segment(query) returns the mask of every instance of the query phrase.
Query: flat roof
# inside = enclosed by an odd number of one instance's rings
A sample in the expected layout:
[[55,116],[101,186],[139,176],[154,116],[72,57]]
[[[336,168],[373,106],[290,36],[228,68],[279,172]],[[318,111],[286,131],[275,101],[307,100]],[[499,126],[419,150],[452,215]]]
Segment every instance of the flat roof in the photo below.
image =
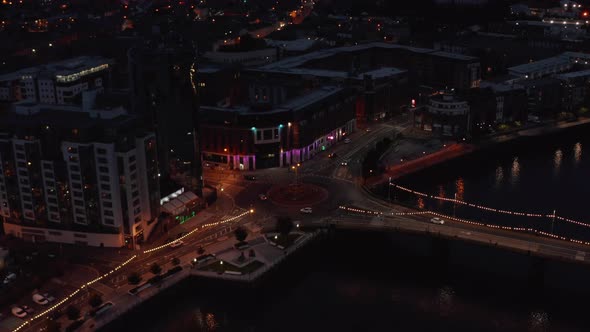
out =
[[414,53],[431,54],[438,56],[464,60],[475,60],[478,58],[474,57],[439,51],[432,49],[420,48],[396,44],[392,44],[379,42],[373,42],[375,43],[359,44],[360,45],[333,48],[325,49],[298,56],[292,57],[262,66],[258,69],[265,70],[281,69],[298,67],[310,61],[329,57],[340,53],[355,52],[374,48],[389,49],[403,49]]
[[555,76],[558,78],[575,78],[579,77],[590,76],[590,70],[584,70],[580,71],[577,71],[565,73],[557,75]]
[[106,58],[99,56],[82,56],[55,62],[21,69],[14,72],[5,74],[0,76],[0,81],[7,80],[14,80],[26,75],[38,75],[42,73],[46,76],[65,76],[75,74],[85,70],[97,67],[103,65],[109,65],[115,62],[111,59]]
[[355,75],[351,75],[349,72],[340,70],[331,70],[308,68],[298,68],[270,69],[266,70],[258,69],[253,69],[250,71],[259,72],[298,75],[307,75],[319,77],[349,79],[363,79],[365,75],[368,75],[375,79],[397,75],[406,72],[406,70],[393,67],[383,67],[377,69],[364,72]]
[[533,62],[515,66],[508,68],[509,71],[523,74],[527,74],[533,72],[545,69],[545,68],[558,66],[571,64],[571,62],[568,58],[561,55],[552,57]]

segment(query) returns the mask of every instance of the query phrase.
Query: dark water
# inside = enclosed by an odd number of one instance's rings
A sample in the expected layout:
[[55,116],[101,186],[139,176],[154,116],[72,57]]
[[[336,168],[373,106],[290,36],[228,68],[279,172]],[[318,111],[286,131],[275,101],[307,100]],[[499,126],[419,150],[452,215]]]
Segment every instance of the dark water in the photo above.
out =
[[516,332],[527,331],[588,331],[584,306],[580,306],[584,297],[577,298],[569,294],[528,288],[526,281],[515,281],[445,263],[432,258],[419,258],[396,245],[400,240],[393,234],[363,233],[338,233],[313,245],[304,252],[289,260],[256,288],[252,288],[200,280],[191,281],[169,291],[104,331],[136,331],[288,331],[453,331],[457,332],[480,331]]
[[[565,135],[537,138],[522,142],[510,143],[499,148],[485,151],[420,173],[400,180],[399,184],[429,194],[453,198],[457,195],[457,199],[498,209],[547,215],[556,211],[557,215],[590,224],[590,138],[584,132],[580,131]],[[424,199],[419,202],[416,196],[393,190],[397,199],[412,205],[422,204],[426,208],[452,214],[454,209],[456,216],[503,225],[519,227],[530,227],[549,232],[553,231],[560,235],[590,241],[590,228],[583,227],[546,217],[542,218],[521,217],[495,213],[445,202]]]

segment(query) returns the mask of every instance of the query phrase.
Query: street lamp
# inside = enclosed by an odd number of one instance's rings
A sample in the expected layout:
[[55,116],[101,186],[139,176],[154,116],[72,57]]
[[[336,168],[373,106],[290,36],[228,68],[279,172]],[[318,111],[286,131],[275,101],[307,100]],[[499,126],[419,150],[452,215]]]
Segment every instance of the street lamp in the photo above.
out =
[[390,195],[391,187],[391,183],[392,177],[389,177],[388,188],[388,201],[392,202],[391,201],[391,193]]

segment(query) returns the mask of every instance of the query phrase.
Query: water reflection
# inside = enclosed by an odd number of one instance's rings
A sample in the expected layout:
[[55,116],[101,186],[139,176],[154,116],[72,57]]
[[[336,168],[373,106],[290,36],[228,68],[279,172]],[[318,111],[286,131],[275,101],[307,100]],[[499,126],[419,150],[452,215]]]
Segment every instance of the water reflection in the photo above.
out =
[[446,286],[438,290],[438,295],[437,297],[439,309],[440,314],[445,315],[449,315],[453,310],[453,308],[455,293],[452,287]]
[[504,175],[503,168],[500,166],[499,165],[496,169],[495,176],[495,187],[497,188],[501,187],[502,183],[504,179]]
[[512,164],[511,171],[511,182],[513,185],[518,183],[519,181],[520,174],[521,168],[518,157],[514,157]]
[[554,174],[557,175],[560,169],[562,163],[563,155],[561,149],[557,149],[554,154]]
[[[440,185],[438,187],[438,196],[441,197],[446,197],[446,192],[445,194],[444,186]],[[444,202],[443,200],[437,200],[438,205],[441,206],[445,203]]]
[[456,189],[456,195],[455,199],[462,201],[464,200],[464,196],[465,186],[464,179],[461,177],[459,177],[456,181],[455,185]]
[[418,208],[420,209],[424,209],[425,207],[425,203],[422,197],[419,197],[417,203]]
[[212,313],[207,313],[205,316],[205,324],[204,329],[205,327],[206,331],[216,331],[219,325],[214,314]]
[[540,312],[533,312],[530,314],[529,325],[529,331],[548,331],[549,329],[549,316],[546,312],[542,311],[538,311]]
[[577,166],[581,160],[582,152],[582,144],[579,142],[574,145],[574,165],[576,165]]

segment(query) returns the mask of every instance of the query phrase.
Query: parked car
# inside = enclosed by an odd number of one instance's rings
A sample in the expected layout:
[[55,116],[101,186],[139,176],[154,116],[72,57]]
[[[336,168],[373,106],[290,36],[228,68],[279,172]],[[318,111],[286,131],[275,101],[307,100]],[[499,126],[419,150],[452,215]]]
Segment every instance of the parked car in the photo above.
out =
[[269,198],[264,194],[259,194],[259,199],[263,201],[267,200]]
[[329,155],[328,153],[328,158],[333,158],[337,157],[337,154],[335,153],[330,153]]
[[8,284],[16,279],[17,275],[14,273],[9,273],[4,279],[3,283],[6,284]]
[[302,213],[311,214],[313,212],[311,207],[306,207],[304,208],[303,208],[299,211]]
[[442,219],[437,217],[435,217],[431,219],[431,222],[435,224],[443,225],[446,222]]
[[19,318],[23,318],[27,316],[27,312],[21,307],[17,306],[13,306],[15,307],[12,307],[11,312],[14,316]]
[[348,166],[349,160],[345,160],[341,162],[341,166]]
[[55,297],[54,297],[48,293],[44,293],[43,295],[49,302],[53,302],[55,299]]
[[95,312],[95,316],[98,316],[103,313],[110,309],[110,308],[115,305],[111,302],[108,302],[104,303],[97,308]]
[[34,312],[35,310],[32,308],[26,305],[21,305],[20,307],[28,313],[30,314]]
[[256,176],[252,175],[245,175],[242,177],[246,180],[248,180],[253,181],[257,179]]
[[41,305],[45,305],[49,303],[49,301],[47,298],[40,294],[37,293],[32,296],[32,300],[36,303]]
[[170,248],[176,248],[181,246],[185,243],[181,240],[177,240],[175,241],[170,244]]
[[351,142],[352,141],[348,138],[347,137],[344,141],[345,144],[347,144]]

